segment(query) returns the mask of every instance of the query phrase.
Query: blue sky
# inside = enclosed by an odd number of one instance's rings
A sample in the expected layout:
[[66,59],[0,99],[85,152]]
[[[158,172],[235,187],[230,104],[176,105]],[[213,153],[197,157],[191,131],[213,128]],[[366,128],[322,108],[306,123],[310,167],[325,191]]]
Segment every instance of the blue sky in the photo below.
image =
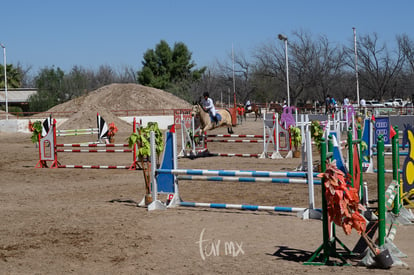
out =
[[299,30],[308,31],[314,35],[324,35],[333,43],[348,44],[353,42],[352,27],[356,27],[357,35],[364,35],[376,32],[381,40],[391,45],[396,35],[405,33],[414,40],[414,26],[413,22],[414,0],[389,1],[381,0],[349,0],[345,1],[325,0],[292,0],[286,1],[268,0],[144,0],[6,0],[0,4],[0,42],[6,46],[8,64],[15,64],[19,63],[25,67],[32,66],[32,74],[47,66],[59,67],[67,72],[75,65],[95,69],[102,65],[108,65],[115,69],[120,69],[125,66],[140,70],[144,52],[155,47],[161,40],[166,40],[172,47],[175,42],[184,42],[192,53],[192,57],[198,67],[212,65],[217,60],[225,60],[232,50],[232,44],[235,52],[243,52],[247,57],[255,47],[267,42],[281,43],[277,38],[277,34],[282,33],[288,36]]

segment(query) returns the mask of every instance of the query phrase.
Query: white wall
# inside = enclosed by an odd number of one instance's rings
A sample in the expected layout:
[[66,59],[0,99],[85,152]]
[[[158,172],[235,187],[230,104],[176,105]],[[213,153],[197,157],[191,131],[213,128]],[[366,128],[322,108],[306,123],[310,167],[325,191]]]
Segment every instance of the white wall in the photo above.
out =
[[[142,126],[145,127],[147,126],[148,122],[156,122],[158,123],[158,127],[162,130],[164,130],[168,129],[168,126],[173,124],[174,122],[174,116],[172,115],[170,116],[150,116],[136,117],[137,121],[142,120]],[[135,117],[118,117],[121,119],[131,124],[133,123],[133,118]]]
[[[0,120],[0,132],[12,133],[15,132],[26,133],[30,133],[28,127],[29,119],[10,119],[8,120]],[[168,129],[168,126],[174,123],[174,118],[171,114],[171,116],[149,116],[137,117],[136,116],[137,120],[142,120],[143,127],[147,127],[146,126],[148,122],[158,122],[158,125],[161,130],[165,130]],[[124,120],[132,125],[134,117],[120,117],[120,119]],[[57,123],[57,128],[68,119],[66,118],[62,119],[56,119]],[[44,119],[39,119],[42,120]]]

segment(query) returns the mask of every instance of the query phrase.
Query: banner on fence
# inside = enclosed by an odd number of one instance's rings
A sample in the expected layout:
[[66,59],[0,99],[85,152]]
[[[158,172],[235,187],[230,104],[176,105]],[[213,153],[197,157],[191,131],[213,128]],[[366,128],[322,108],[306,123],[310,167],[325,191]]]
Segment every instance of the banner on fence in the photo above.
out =
[[174,109],[174,122],[176,129],[180,129],[181,127],[181,117],[182,115],[185,123],[185,125],[189,130],[191,127],[191,109]]
[[376,141],[379,135],[383,135],[384,143],[385,144],[390,144],[390,124],[389,117],[377,117],[379,118],[375,118],[375,124],[374,141]]

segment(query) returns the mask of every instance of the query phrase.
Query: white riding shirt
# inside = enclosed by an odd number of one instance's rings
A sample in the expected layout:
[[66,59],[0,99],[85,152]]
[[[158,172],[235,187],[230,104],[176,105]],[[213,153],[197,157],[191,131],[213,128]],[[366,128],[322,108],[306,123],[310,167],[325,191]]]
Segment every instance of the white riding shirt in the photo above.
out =
[[216,110],[212,99],[208,97],[207,100],[205,99],[202,100],[202,104],[205,109],[214,117],[216,116]]

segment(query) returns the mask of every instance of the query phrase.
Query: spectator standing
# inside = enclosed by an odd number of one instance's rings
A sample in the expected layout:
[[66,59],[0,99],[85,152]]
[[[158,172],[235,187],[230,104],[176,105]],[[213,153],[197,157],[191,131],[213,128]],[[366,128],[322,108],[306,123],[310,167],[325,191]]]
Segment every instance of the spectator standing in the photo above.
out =
[[328,114],[328,113],[330,110],[331,99],[329,94],[328,94],[325,99],[325,115]]
[[366,103],[365,99],[362,98],[360,101],[360,104],[362,108],[365,108],[366,107]]
[[330,102],[330,112],[332,113],[336,112],[337,103],[335,99],[333,98],[335,97],[331,97]]
[[343,104],[344,106],[348,106],[349,104],[349,100],[347,96],[344,98],[344,103]]
[[366,110],[365,112],[366,108],[366,103],[365,99],[362,98],[360,101],[360,112],[364,114],[365,114]]
[[237,112],[240,122],[241,125],[243,118],[245,110],[242,104],[240,103],[237,108]]

